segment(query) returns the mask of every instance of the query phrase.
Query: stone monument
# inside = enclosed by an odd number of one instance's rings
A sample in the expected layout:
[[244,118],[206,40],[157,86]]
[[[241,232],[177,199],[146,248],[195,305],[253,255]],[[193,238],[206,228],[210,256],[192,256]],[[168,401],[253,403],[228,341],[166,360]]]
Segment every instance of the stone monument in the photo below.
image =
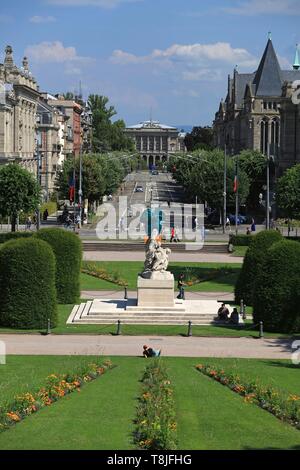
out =
[[167,271],[169,260],[170,249],[165,249],[161,246],[161,242],[156,237],[155,232],[148,241],[146,245],[146,257],[144,265],[144,270],[138,277],[137,287],[138,293],[137,303],[138,307],[152,307],[156,308],[163,307],[174,307],[174,278],[173,274]]

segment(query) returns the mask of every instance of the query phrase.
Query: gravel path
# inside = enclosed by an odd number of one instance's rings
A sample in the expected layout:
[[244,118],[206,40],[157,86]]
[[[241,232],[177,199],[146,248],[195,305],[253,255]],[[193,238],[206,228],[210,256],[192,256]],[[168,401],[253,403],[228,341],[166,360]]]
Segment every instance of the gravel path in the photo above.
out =
[[[226,263],[230,264],[239,263],[243,264],[243,257],[234,257],[229,254],[213,253],[205,253],[189,251],[186,251],[181,253],[174,252],[172,253],[171,262],[207,262]],[[145,255],[143,251],[139,252],[124,251],[120,252],[113,251],[91,252],[85,252],[83,256],[84,260],[91,261],[139,261],[144,262],[145,258]]]
[[291,359],[291,340],[267,339],[241,338],[175,337],[121,336],[61,335],[51,335],[45,336],[21,334],[13,335],[0,335],[0,341],[5,341],[7,354],[32,355],[87,355],[91,354],[131,356],[141,356],[142,345],[146,344],[161,349],[164,356],[192,357],[225,357],[279,359]]

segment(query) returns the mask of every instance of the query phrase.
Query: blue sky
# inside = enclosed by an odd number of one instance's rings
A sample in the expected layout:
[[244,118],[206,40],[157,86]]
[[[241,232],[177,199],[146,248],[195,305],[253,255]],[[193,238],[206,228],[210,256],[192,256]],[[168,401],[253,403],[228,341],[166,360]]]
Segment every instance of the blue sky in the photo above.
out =
[[170,125],[200,125],[211,124],[220,100],[226,93],[227,76],[237,64],[239,72],[254,71],[266,45],[268,31],[272,31],[273,43],[283,66],[290,69],[295,51],[295,44],[300,42],[300,0],[294,0],[145,0],[25,0],[11,0],[0,7],[0,48],[2,52],[8,43],[13,46],[15,61],[19,66],[24,55],[28,55],[31,68],[42,90],[54,93],[78,90],[81,79],[84,95],[95,93],[107,95],[118,111],[118,117],[123,118],[130,125],[149,118],[151,110],[153,118]]

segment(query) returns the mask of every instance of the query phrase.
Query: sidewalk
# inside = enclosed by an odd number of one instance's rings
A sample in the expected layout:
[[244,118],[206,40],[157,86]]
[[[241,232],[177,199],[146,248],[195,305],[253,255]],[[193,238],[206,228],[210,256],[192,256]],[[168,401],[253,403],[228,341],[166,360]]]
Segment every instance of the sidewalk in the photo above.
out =
[[53,335],[44,336],[23,334],[25,335],[0,335],[0,341],[5,341],[7,354],[30,355],[72,355],[141,356],[143,344],[162,349],[162,356],[185,357],[219,357],[246,358],[285,359],[291,359],[291,340],[269,339],[239,338],[172,337],[126,336],[106,336],[74,335],[57,336]]
[[[195,292],[185,290],[185,296],[187,300],[215,300],[226,301],[226,302],[234,300],[234,294],[229,292]],[[111,290],[95,291],[85,290],[81,292],[81,299],[88,299],[123,299],[124,297],[124,288],[120,288],[119,290]],[[137,291],[127,291],[128,298],[137,298]]]
[[[213,253],[205,253],[189,251],[186,251],[181,253],[174,252],[171,254],[171,258],[170,262],[208,262],[223,263],[233,264],[238,263],[242,264],[244,259],[243,257],[234,257],[229,254]],[[84,252],[83,259],[87,261],[139,261],[144,262],[145,258],[145,254],[142,250],[141,252],[135,251],[120,251],[116,252],[112,251],[106,251],[96,252],[90,251],[92,252]]]

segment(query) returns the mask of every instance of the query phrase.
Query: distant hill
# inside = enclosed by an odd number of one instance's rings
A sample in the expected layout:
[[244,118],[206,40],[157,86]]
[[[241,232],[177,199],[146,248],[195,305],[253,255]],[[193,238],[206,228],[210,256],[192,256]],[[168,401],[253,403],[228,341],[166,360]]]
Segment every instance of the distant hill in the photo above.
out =
[[193,127],[192,125],[184,125],[180,124],[182,125],[175,125],[173,126],[180,130],[182,130],[180,129],[184,130],[184,132],[189,133],[192,131]]

